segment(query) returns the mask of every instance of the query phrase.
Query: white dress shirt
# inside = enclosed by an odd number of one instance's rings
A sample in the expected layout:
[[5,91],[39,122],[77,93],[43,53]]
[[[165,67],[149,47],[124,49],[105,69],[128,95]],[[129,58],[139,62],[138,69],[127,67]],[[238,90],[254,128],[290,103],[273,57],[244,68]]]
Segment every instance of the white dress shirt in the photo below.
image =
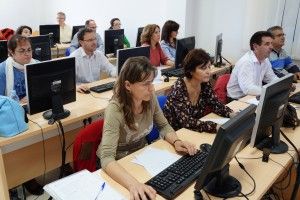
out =
[[70,26],[66,24],[64,25],[66,26],[62,27],[60,25],[60,41],[61,43],[66,42],[71,42],[72,30]]
[[269,83],[278,78],[274,73],[270,62],[267,57],[263,62],[259,62],[253,51],[248,51],[236,64],[231,74],[230,79],[227,85],[227,95],[234,99],[238,99],[244,96],[249,95],[254,95],[256,96],[261,94],[262,86],[262,82]]
[[76,83],[79,84],[92,82],[100,80],[100,73],[101,71],[105,72],[110,76],[116,77],[117,73],[117,67],[111,64],[107,58],[105,57],[103,53],[98,50],[94,51],[93,55],[92,56],[88,56],[85,52],[82,47],[79,48],[70,54],[71,57],[75,57],[76,67]]

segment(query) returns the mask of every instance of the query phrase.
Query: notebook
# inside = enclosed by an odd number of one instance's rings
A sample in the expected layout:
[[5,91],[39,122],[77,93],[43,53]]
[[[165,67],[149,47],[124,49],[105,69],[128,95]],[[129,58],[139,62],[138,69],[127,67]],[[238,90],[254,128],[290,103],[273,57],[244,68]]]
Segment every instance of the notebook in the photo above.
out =
[[99,174],[92,173],[87,170],[83,170],[69,176],[48,184],[44,186],[44,190],[52,197],[56,200],[73,200],[75,199],[86,200],[106,199],[123,200],[125,199],[119,192],[114,189],[107,183],[103,179]]

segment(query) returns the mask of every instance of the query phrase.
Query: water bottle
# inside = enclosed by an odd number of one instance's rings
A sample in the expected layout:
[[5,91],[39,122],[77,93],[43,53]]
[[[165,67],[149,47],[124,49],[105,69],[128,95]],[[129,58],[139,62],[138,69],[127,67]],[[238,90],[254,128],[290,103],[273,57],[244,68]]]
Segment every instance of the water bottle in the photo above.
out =
[[19,98],[15,90],[12,90],[11,93],[10,98],[18,102],[19,102]]

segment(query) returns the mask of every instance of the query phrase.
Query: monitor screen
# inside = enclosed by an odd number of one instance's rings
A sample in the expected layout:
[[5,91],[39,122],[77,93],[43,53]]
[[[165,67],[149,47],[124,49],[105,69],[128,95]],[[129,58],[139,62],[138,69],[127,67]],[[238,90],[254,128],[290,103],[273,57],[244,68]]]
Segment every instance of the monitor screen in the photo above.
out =
[[0,43],[0,63],[6,60],[8,56],[7,41],[8,40],[1,40]]
[[79,25],[77,26],[73,26],[72,31],[72,38],[71,36],[72,40],[74,36],[81,28],[85,28],[85,26],[83,25]]
[[214,61],[214,65],[217,67],[221,67],[221,66],[226,64],[222,63],[222,46],[223,42],[222,37],[222,33],[218,34],[216,37],[215,52]]
[[40,25],[39,28],[40,35],[47,35],[49,34],[50,36],[50,40],[52,48],[56,43],[60,43],[60,28],[58,24],[53,24],[55,25]]
[[150,46],[145,46],[147,47],[142,47],[130,48],[119,50],[117,52],[117,59],[118,73],[119,73],[123,65],[128,58],[133,57],[140,56],[144,56],[148,58],[149,60],[150,54]]
[[111,29],[109,30],[105,30],[104,37],[105,54],[112,54],[116,55],[116,51],[119,49],[123,49],[124,47],[124,41],[123,43],[124,37],[124,29],[113,30]]
[[229,175],[229,162],[234,158],[236,154],[244,148],[249,142],[255,121],[255,115],[256,105],[250,105],[231,119],[226,123],[222,125],[218,131],[208,155],[206,159],[202,169],[196,182],[195,189],[197,192],[203,189],[211,195],[224,198],[228,198],[236,196],[240,194],[241,189],[241,185],[237,179]]
[[40,36],[30,37],[32,50],[32,57],[35,59],[40,61],[51,60],[51,54],[50,39],[49,35],[42,35]]
[[292,87],[293,78],[293,74],[289,74],[283,77],[282,77],[271,83],[267,84],[262,87],[262,91],[259,102],[257,112],[256,122],[253,131],[250,144],[252,147],[256,147],[261,150],[264,148],[269,148],[272,153],[283,153],[288,150],[288,146],[284,142],[280,140],[280,128],[282,125],[283,117],[286,106],[288,102],[288,98]]
[[28,111],[30,115],[47,110],[52,108],[52,113],[59,115],[48,119],[63,117],[64,115],[64,111],[62,105],[71,102],[76,101],[76,95],[75,72],[75,58],[70,57],[53,60],[40,62],[39,63],[31,64],[26,65],[25,70],[25,74],[26,90],[28,101]]
[[175,66],[176,68],[180,68],[185,57],[188,53],[191,50],[195,48],[195,37],[193,36],[191,37],[184,38],[182,39],[178,39],[176,43],[176,51],[175,62]]
[[141,35],[144,27],[139,27],[138,29],[136,43],[136,47],[140,47],[141,45],[141,40],[140,42],[141,38]]

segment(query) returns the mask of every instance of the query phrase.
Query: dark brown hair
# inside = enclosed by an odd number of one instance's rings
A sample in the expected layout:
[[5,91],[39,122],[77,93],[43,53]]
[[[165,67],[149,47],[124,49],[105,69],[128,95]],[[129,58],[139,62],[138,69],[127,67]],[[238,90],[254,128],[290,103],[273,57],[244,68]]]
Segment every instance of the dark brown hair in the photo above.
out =
[[254,33],[251,38],[250,41],[250,46],[251,50],[255,50],[254,49],[253,45],[256,44],[260,46],[262,42],[262,38],[265,37],[269,37],[274,38],[272,34],[273,33],[271,33],[267,31],[259,31],[255,33]]
[[192,77],[191,71],[192,72],[194,72],[195,71],[197,66],[201,65],[203,68],[209,62],[211,62],[211,59],[209,55],[205,50],[201,49],[193,49],[187,54],[183,61],[182,65],[184,69],[184,73],[186,78],[191,79]]
[[28,26],[24,25],[17,28],[19,29],[16,30],[16,34],[17,34],[21,35],[23,31],[23,29],[28,29],[32,35],[32,28]]
[[[167,21],[166,21],[162,28],[162,31],[161,40],[165,40],[163,41],[170,43],[170,38],[172,31],[178,31],[179,27],[179,24],[174,21],[170,20],[169,20]],[[175,40],[175,45],[176,43],[176,38]]]
[[14,35],[9,39],[7,44],[9,56],[10,55],[11,57],[13,52],[14,54],[16,47],[17,49],[17,46],[24,42],[29,42],[29,43],[31,47],[31,42],[29,37],[27,37],[17,34]]
[[[134,105],[131,93],[126,89],[125,85],[125,81],[129,81],[132,84],[139,82],[141,82],[145,80],[152,74],[156,75],[156,69],[151,65],[149,60],[145,57],[142,56],[138,57],[133,57],[128,59],[123,65],[117,80],[114,86],[112,99],[114,99],[118,101],[122,107],[124,114],[125,122],[128,127],[133,130],[137,130],[134,122],[134,118],[133,107]],[[148,109],[150,105],[150,101],[143,101],[142,104],[143,108],[143,112]]]

